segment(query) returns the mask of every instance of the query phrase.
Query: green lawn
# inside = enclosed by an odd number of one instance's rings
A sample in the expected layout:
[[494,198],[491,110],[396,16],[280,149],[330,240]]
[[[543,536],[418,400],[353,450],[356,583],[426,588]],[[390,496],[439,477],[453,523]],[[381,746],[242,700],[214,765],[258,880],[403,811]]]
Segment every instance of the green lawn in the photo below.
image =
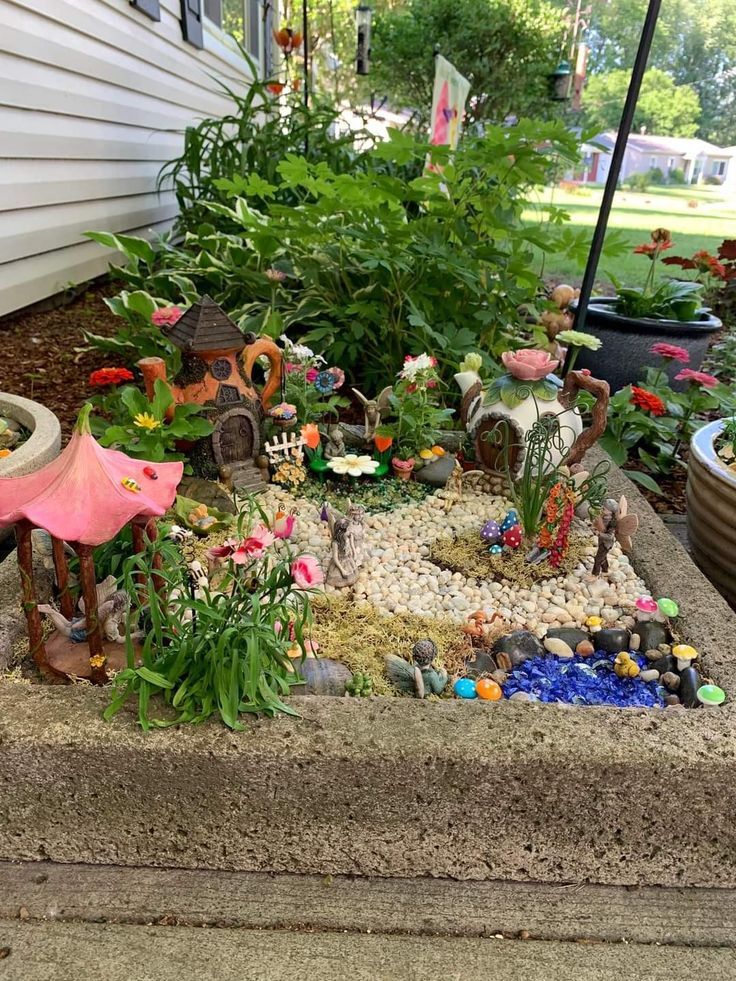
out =
[[[631,247],[649,240],[649,232],[656,227],[664,227],[671,231],[674,247],[670,254],[689,255],[699,249],[714,250],[725,237],[736,237],[736,196],[729,196],[719,187],[688,187],[666,188],[654,187],[646,192],[634,192],[622,189],[617,192],[609,221],[609,229],[618,229],[625,233]],[[524,215],[528,220],[539,220],[546,206],[552,204],[570,214],[572,227],[589,229],[591,237],[596,222],[603,188],[592,186],[581,188],[573,193],[556,188],[544,188]],[[640,284],[647,270],[647,259],[630,251],[611,259],[603,256],[598,271],[598,282],[603,286],[610,284],[609,274],[630,285]],[[549,255],[545,261],[545,276],[554,281],[568,281],[579,285],[583,270],[565,256]]]

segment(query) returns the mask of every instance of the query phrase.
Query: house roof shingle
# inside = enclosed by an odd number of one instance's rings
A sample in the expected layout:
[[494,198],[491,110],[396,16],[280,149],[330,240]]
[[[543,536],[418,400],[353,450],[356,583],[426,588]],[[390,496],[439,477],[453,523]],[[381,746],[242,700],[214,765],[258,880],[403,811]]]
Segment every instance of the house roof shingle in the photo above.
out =
[[[717,146],[704,140],[693,138],[670,137],[646,134],[631,134],[627,142],[627,146],[637,151],[682,156],[697,156],[703,154],[711,156],[729,157],[728,150]],[[607,131],[596,136],[594,142],[599,142],[608,147],[613,147],[617,136],[616,131]]]

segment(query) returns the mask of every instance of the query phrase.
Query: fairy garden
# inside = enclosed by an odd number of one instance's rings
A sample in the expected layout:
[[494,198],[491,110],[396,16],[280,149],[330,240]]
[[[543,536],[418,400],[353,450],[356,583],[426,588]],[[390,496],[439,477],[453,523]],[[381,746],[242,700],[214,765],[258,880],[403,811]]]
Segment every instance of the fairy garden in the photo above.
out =
[[[677,597],[652,596],[628,559],[639,518],[607,491],[608,461],[585,459],[608,425],[609,385],[574,365],[574,335],[567,360],[539,347],[503,352],[499,363],[470,351],[449,375],[429,353],[405,354],[392,383],[374,392],[350,384],[348,372],[303,343],[245,334],[218,304],[205,295],[186,309],[154,306],[147,336],[157,339],[132,368],[99,369],[89,379],[98,392],[80,414],[72,439],[56,460],[31,474],[1,480],[0,526],[15,525],[29,643],[19,654],[22,673],[43,682],[109,685],[108,719],[133,701],[142,727],[198,722],[216,714],[229,728],[240,728],[244,713],[300,713],[294,695],[542,702],[681,710],[718,705],[727,697],[680,636]],[[40,603],[35,584],[39,559],[54,578],[52,602]],[[725,464],[732,449],[727,432],[718,447]]]

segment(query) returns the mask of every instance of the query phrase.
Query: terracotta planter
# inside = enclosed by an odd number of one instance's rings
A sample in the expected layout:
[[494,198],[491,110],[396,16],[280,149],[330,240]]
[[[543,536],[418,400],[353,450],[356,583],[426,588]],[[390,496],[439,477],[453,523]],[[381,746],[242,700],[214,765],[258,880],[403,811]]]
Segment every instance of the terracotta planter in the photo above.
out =
[[[617,297],[593,297],[588,308],[585,331],[598,337],[604,342],[599,350],[580,349],[574,367],[590,370],[593,376],[606,380],[614,392],[630,384],[637,384],[641,379],[645,366],[658,364],[658,359],[648,352],[653,344],[665,342],[687,349],[690,355],[689,367],[698,370],[701,366],[713,334],[722,328],[721,320],[704,310],[695,321],[687,322],[630,318],[617,313]],[[685,383],[674,381],[674,376],[683,366],[675,361],[667,367],[668,378],[675,389],[682,390],[687,387]],[[569,304],[572,312],[576,310],[577,300]]]
[[393,472],[396,478],[401,480],[408,481],[411,477],[415,464],[414,459],[404,460],[397,457],[393,457],[391,462]]
[[722,428],[722,422],[716,421],[705,426],[694,435],[691,442],[687,486],[687,528],[693,558],[712,582],[730,603],[736,604],[736,500],[736,474],[728,469],[717,456],[713,445]]

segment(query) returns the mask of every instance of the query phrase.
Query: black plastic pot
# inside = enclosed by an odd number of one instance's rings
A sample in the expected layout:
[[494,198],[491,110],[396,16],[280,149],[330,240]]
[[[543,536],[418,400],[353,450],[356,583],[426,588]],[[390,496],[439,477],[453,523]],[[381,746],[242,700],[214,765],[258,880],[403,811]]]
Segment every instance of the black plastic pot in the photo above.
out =
[[[598,351],[580,349],[575,364],[575,368],[588,368],[593,376],[608,381],[612,392],[640,381],[646,367],[658,365],[658,358],[648,352],[654,343],[669,343],[686,349],[690,355],[689,367],[696,370],[700,369],[712,335],[722,328],[721,321],[707,311],[702,312],[698,320],[687,322],[630,318],[616,313],[617,297],[595,297],[590,300],[584,331],[600,338],[604,342]],[[675,389],[685,389],[686,383],[674,382],[674,376],[684,365],[674,362],[669,365],[667,374]],[[576,311],[576,301],[570,304],[570,311]]]

